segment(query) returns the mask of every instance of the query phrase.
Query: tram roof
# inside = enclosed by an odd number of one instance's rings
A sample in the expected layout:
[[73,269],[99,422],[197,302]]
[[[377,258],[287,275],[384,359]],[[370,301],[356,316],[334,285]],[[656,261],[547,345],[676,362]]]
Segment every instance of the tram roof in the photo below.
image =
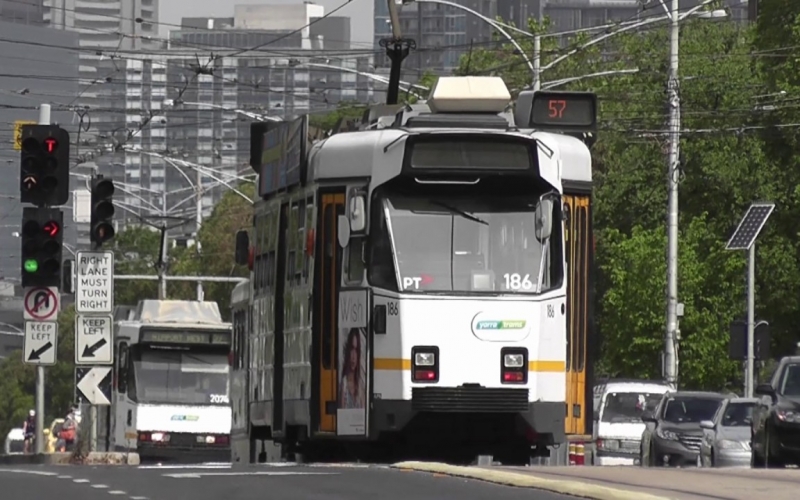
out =
[[538,141],[547,149],[554,151],[562,161],[562,181],[592,182],[590,150],[579,138],[557,133],[533,131],[503,131],[495,129],[459,129],[415,128],[411,130],[404,128],[387,128],[375,130],[341,132],[315,144],[309,155],[309,177],[317,181],[321,181],[338,179],[372,177],[374,166],[384,159],[384,148],[402,138],[414,134],[437,133],[448,132],[473,134],[512,135],[523,137],[532,137]]

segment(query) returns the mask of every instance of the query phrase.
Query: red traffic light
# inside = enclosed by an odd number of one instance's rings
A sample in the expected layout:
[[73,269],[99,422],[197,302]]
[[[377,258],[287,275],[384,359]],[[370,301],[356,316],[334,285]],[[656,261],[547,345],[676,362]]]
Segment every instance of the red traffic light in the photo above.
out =
[[59,233],[61,228],[59,224],[55,221],[49,221],[44,224],[42,228],[47,235],[52,238],[56,237]]
[[56,151],[58,147],[58,140],[52,137],[49,137],[44,140],[45,148],[47,153],[52,154]]

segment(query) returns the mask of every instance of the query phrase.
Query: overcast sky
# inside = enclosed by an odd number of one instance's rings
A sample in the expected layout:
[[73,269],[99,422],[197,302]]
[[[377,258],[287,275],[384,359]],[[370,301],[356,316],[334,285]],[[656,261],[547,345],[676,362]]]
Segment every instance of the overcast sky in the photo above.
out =
[[[239,4],[251,5],[290,4],[300,3],[301,0],[245,0],[228,2],[217,0],[160,0],[160,22],[179,25],[182,17],[233,17],[234,5]],[[351,18],[351,38],[354,43],[354,48],[360,48],[371,47],[373,42],[373,0],[351,0],[350,4],[338,11],[334,16],[346,16]],[[344,0],[316,0],[308,3],[314,3],[324,6],[326,14],[342,4]],[[166,35],[168,30],[175,27],[161,25],[162,35]]]

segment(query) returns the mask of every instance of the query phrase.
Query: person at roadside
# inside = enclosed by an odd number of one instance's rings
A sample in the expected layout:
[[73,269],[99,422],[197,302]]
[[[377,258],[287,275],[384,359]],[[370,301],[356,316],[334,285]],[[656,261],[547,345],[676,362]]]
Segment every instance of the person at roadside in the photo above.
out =
[[34,442],[36,433],[36,425],[35,410],[30,410],[28,416],[23,424],[24,444],[24,453],[32,453],[31,444]]
[[68,450],[72,450],[76,441],[79,427],[79,418],[76,408],[72,408],[66,417],[59,434],[59,438],[56,445],[56,450],[59,452],[65,452]]

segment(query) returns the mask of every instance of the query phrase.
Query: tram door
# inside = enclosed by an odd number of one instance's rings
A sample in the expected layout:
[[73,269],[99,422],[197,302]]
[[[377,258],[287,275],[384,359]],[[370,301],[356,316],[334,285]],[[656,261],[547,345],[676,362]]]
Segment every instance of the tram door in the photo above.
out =
[[345,215],[345,193],[329,193],[320,195],[321,207],[318,223],[320,229],[318,233],[316,255],[319,260],[320,270],[317,276],[315,314],[319,321],[315,321],[315,341],[319,347],[316,351],[318,355],[317,363],[319,378],[319,432],[336,432],[337,394],[337,361],[338,285],[341,281],[342,251],[338,244],[337,229],[338,215]]
[[587,401],[586,393],[587,375],[587,348],[590,325],[589,282],[592,240],[589,204],[591,198],[587,195],[565,195],[563,212],[565,217],[566,260],[568,265],[567,304],[567,349],[566,378],[567,394],[566,434],[584,434],[586,430],[586,419],[591,401]]

